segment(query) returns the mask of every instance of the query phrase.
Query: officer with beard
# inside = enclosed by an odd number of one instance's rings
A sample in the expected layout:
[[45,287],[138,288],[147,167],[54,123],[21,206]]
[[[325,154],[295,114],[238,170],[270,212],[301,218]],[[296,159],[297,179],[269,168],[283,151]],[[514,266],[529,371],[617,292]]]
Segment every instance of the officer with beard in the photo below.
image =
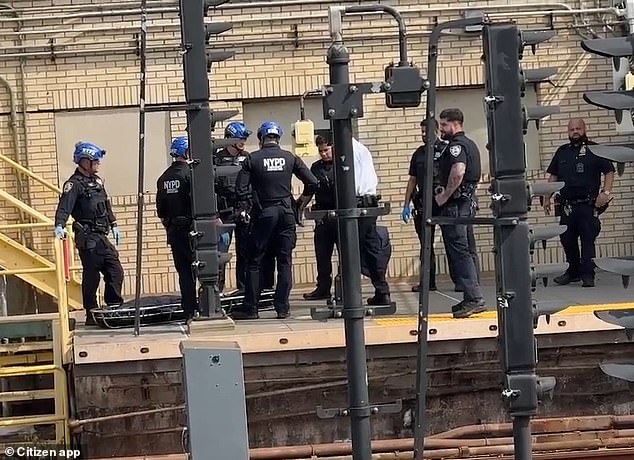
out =
[[[216,167],[216,182],[215,186],[219,216],[224,223],[235,223],[235,259],[236,283],[237,291],[231,295],[244,293],[248,253],[248,244],[250,225],[248,210],[238,212],[238,203],[236,191],[236,180],[239,172],[242,168],[242,163],[249,154],[245,149],[245,144],[252,132],[241,122],[231,122],[225,128],[224,135],[225,139],[239,139],[239,142],[219,150],[214,157],[214,163]],[[266,288],[272,288],[273,284],[274,261],[273,257],[265,257],[262,268],[263,284]],[[224,290],[226,277],[225,272],[225,266],[223,266],[219,275],[219,283],[220,291]],[[227,245],[221,248],[223,252],[229,252],[230,240]]]
[[[442,138],[450,142],[440,160],[439,181],[440,186],[435,191],[435,202],[440,207],[440,216],[453,218],[462,217],[473,217],[477,206],[475,196],[476,189],[481,176],[480,154],[476,144],[465,135],[463,127],[464,115],[460,109],[450,108],[442,111],[440,115],[440,129]],[[452,311],[455,318],[464,318],[486,310],[485,304],[478,279],[478,271],[469,248],[468,226],[463,224],[441,225],[441,230],[449,263],[453,270],[457,285],[463,288],[463,301],[453,306]]]
[[[421,261],[423,256],[422,251],[422,226],[423,196],[425,183],[425,175],[426,143],[427,139],[426,134],[426,130],[427,118],[420,122],[423,144],[414,152],[411,158],[409,168],[409,178],[406,189],[403,208],[401,217],[405,224],[408,224],[413,214],[414,219],[415,229],[421,243]],[[433,166],[433,187],[439,187],[439,169],[440,165],[439,160],[443,154],[447,146],[448,142],[441,139],[437,139],[435,144]],[[431,249],[430,281],[429,286],[432,291],[437,290],[436,283],[436,268],[434,248],[433,244],[435,233],[435,226],[430,227],[432,244]],[[441,210],[434,200],[432,203],[432,216],[438,216]],[[412,286],[412,292],[418,292],[420,289],[420,285]],[[437,133],[437,123],[435,119],[432,122]],[[413,213],[411,206],[412,202],[414,206]]]
[[[593,259],[596,255],[595,242],[602,228],[598,217],[608,206],[613,185],[615,169],[611,161],[595,156],[590,149],[597,143],[588,140],[584,119],[571,119],[568,125],[568,135],[570,143],[560,146],[557,150],[547,170],[549,174],[549,181],[561,181],[566,183],[560,192],[559,203],[561,209],[560,225],[566,225],[567,229],[560,238],[569,266],[565,273],[553,279],[557,284],[564,285],[582,280],[582,287],[594,287],[595,283],[594,263]],[[544,208],[547,215],[551,212],[550,195],[544,199]],[[604,174],[604,184],[601,190],[601,174]],[[579,249],[578,240],[582,241]]]

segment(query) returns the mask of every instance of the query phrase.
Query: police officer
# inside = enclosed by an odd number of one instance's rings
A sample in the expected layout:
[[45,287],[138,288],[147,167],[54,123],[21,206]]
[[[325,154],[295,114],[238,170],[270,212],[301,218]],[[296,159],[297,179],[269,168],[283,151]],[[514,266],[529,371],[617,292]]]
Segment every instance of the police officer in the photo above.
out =
[[[440,209],[440,215],[447,217],[474,217],[476,208],[475,193],[481,176],[480,153],[475,143],[465,135],[463,128],[464,116],[460,109],[450,108],[442,111],[440,115],[440,129],[442,138],[450,142],[440,160],[439,177],[440,188],[435,191],[435,200]],[[463,224],[453,224],[449,225],[440,225],[448,259],[452,265],[457,284],[463,288],[463,301],[451,307],[455,318],[463,318],[486,310],[479,283],[477,268],[469,249],[468,226]]]
[[[317,222],[314,231],[314,241],[317,269],[317,285],[315,290],[302,296],[307,300],[318,300],[329,299],[331,295],[332,277],[332,255],[336,244],[338,248],[338,233],[337,220],[325,217]],[[316,136],[316,143],[321,159],[312,164],[310,170],[318,180],[319,184],[314,196],[315,200],[313,210],[329,210],[336,209],[335,190],[332,150],[327,139],[322,136]],[[299,199],[301,210],[309,203],[313,196],[306,187]]]
[[[239,212],[235,185],[238,174],[242,167],[242,163],[249,154],[245,149],[246,142],[252,133],[243,122],[231,122],[226,127],[224,133],[225,139],[239,139],[236,143],[220,150],[214,155],[214,163],[216,167],[216,181],[215,186],[219,215],[224,223],[235,223],[235,259],[236,283],[237,291],[230,295],[244,293],[246,274],[248,242],[250,229],[250,225],[248,212]],[[275,261],[273,257],[267,256],[263,261],[262,275],[265,288],[272,288],[274,275]],[[224,291],[225,279],[225,266],[221,268],[219,288]],[[230,231],[229,236],[234,232]]]
[[292,204],[292,192],[291,183],[293,174],[313,191],[319,182],[300,158],[290,152],[281,149],[279,144],[283,131],[277,123],[268,121],[261,125],[257,132],[260,148],[241,163],[243,168],[238,177],[236,187],[238,198],[243,206],[251,209],[252,230],[249,242],[249,259],[246,280],[245,300],[242,308],[232,310],[231,315],[234,319],[253,319],[258,318],[257,306],[261,290],[259,270],[268,248],[274,240],[278,274],[274,302],[277,317],[281,319],[290,316],[289,296],[292,283],[292,252],[296,244],[296,222]]
[[[386,278],[387,268],[391,254],[391,246],[389,242],[389,234],[384,227],[380,233],[377,227],[377,217],[370,217],[366,216],[358,219],[358,229],[362,274],[369,277],[375,289],[375,294],[367,300],[368,305],[389,305],[391,302],[389,285]],[[380,197],[377,194],[378,180],[371,153],[367,147],[353,137],[352,142],[354,162],[355,189],[358,207],[378,207]],[[327,154],[331,159],[335,152],[331,141],[321,136],[316,139],[319,151],[327,150],[331,152]],[[335,201],[334,184],[331,189],[331,202]],[[324,271],[326,263],[330,263],[330,259],[323,261]],[[336,220],[332,225],[337,233]],[[330,237],[338,240],[338,233]]]
[[[224,137],[228,139],[240,139],[236,143],[220,150],[214,155],[214,162],[216,166],[216,178],[215,189],[217,197],[218,213],[223,222],[235,224],[235,252],[236,284],[238,291],[244,291],[244,284],[246,273],[246,242],[248,238],[248,221],[237,212],[237,200],[235,188],[236,179],[242,163],[249,153],[245,148],[245,144],[252,132],[241,122],[231,122],[225,127]],[[225,267],[223,266],[219,275],[219,283],[220,291],[224,290],[225,280]]]
[[77,167],[75,171],[64,184],[55,216],[55,236],[60,239],[66,236],[64,228],[70,215],[74,218],[73,229],[75,236],[75,243],[83,266],[82,283],[83,306],[86,311],[86,325],[96,324],[90,310],[98,307],[96,294],[100,281],[100,273],[103,274],[105,284],[104,299],[107,306],[113,306],[123,304],[122,289],[124,272],[116,249],[107,237],[111,231],[117,245],[119,244],[121,236],[103,181],[97,174],[101,161],[107,152],[92,142],[77,142],[72,158]]
[[[425,182],[425,173],[426,143],[427,139],[426,134],[426,130],[427,118],[420,122],[422,138],[424,144],[417,148],[410,159],[409,172],[409,178],[406,189],[402,214],[402,219],[405,223],[409,222],[413,215],[415,228],[417,234],[421,243],[421,261],[423,256],[422,225],[423,201],[423,197]],[[435,143],[433,165],[433,188],[439,187],[439,159],[443,154],[447,146],[447,142],[437,138]],[[435,226],[431,226],[431,240],[430,283],[429,281],[430,290],[434,291],[437,290],[436,281],[436,268],[434,246]],[[434,200],[432,203],[432,216],[437,216],[441,213],[439,207]],[[412,287],[412,292],[418,292],[420,289],[420,284]],[[437,124],[436,120],[431,121],[437,133]],[[453,279],[453,272],[450,266],[450,272]],[[411,206],[412,202],[414,206],[413,213]]]
[[[560,225],[566,225],[567,229],[560,238],[569,266],[565,273],[553,279],[557,284],[564,285],[581,280],[583,287],[595,287],[594,261],[595,253],[595,242],[601,230],[601,224],[598,217],[607,207],[609,202],[614,180],[614,167],[611,161],[595,156],[591,150],[596,143],[588,140],[584,119],[571,119],[568,125],[568,135],[570,142],[558,148],[547,170],[550,175],[548,181],[561,181],[566,183],[560,192]],[[550,215],[551,207],[550,196],[546,196],[544,203],[545,212]],[[601,174],[605,176],[602,190],[601,188]],[[581,240],[581,251],[577,241]]]

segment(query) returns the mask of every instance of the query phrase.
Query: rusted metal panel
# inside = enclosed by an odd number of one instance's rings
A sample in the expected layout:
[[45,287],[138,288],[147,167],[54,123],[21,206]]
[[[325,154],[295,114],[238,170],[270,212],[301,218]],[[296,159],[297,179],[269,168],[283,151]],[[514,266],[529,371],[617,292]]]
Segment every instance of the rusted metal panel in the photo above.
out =
[[[245,356],[250,448],[344,441],[349,435],[349,421],[345,418],[323,420],[316,418],[315,407],[344,407],[346,403],[346,376],[343,349],[330,349]],[[440,354],[433,349],[430,363],[428,403],[429,433],[443,432],[454,427],[471,424],[508,422],[500,397],[501,379],[497,354],[489,342],[482,345],[469,340],[461,350]],[[621,359],[631,351],[631,344],[599,344],[579,346],[564,346],[551,342],[548,348],[540,349],[539,374],[558,378],[554,401],[543,401],[539,415],[543,417],[634,413],[630,384],[606,376],[599,368],[599,362]],[[179,360],[120,363],[112,367],[101,365],[76,366],[75,378],[77,417],[83,419],[184,404]],[[183,452],[182,437],[186,422],[182,411],[172,411],[82,425],[79,436],[90,458],[174,453]],[[415,348],[412,343],[368,348],[371,401],[377,404],[403,399],[403,412],[372,418],[373,439],[402,438],[411,437],[411,409],[414,403]]]

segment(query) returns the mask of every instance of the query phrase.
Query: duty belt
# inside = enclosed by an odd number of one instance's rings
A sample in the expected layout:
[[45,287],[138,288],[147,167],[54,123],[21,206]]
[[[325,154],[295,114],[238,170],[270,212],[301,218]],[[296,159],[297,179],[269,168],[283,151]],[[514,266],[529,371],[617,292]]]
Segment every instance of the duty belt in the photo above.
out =
[[378,207],[381,196],[379,195],[366,195],[362,196],[357,196],[357,207],[364,208],[374,207]]
[[92,222],[88,221],[79,222],[78,220],[73,223],[74,231],[86,234],[91,233],[105,235],[107,235],[109,231],[109,227]]
[[561,199],[561,204],[564,205],[573,205],[586,204],[590,204],[593,200],[589,197],[585,197],[587,198],[573,199]]

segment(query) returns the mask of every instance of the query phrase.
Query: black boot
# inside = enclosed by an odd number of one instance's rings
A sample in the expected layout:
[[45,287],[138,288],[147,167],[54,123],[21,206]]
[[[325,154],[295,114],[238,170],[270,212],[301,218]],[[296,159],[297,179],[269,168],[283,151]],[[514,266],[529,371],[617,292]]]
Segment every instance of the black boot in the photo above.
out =
[[328,289],[322,289],[318,287],[315,290],[309,293],[305,293],[302,297],[306,300],[326,300],[331,298],[330,290]]
[[454,318],[466,318],[472,315],[484,312],[486,308],[484,299],[478,299],[476,300],[462,301],[462,302],[452,307],[452,310]]
[[373,306],[391,305],[391,299],[389,294],[374,294],[376,295],[372,297],[367,300],[367,304]]
[[90,310],[86,310],[86,317],[85,326],[96,326],[97,324]]
[[573,273],[572,274],[568,271],[565,272],[565,273],[553,279],[553,281],[557,284],[562,285],[566,285],[571,283],[580,281],[581,279],[579,276]]
[[259,315],[257,310],[253,311],[250,310],[234,309],[229,314],[230,317],[235,320],[250,320],[259,319]]

